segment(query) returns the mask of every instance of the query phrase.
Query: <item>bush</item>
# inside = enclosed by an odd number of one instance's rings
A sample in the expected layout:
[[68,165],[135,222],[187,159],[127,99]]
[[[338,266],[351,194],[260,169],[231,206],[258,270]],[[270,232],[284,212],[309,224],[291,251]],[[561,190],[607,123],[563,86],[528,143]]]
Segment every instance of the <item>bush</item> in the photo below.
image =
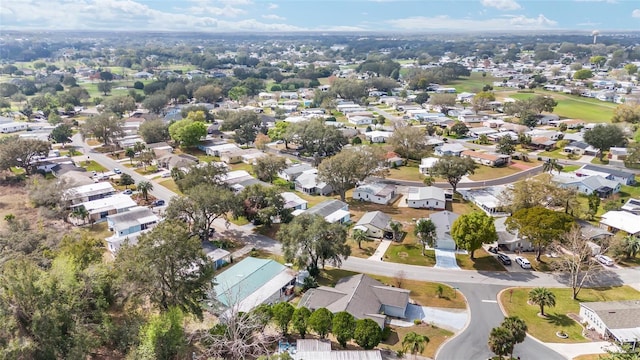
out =
[[136,81],[135,83],[134,81],[133,87],[134,89],[143,90],[144,88],[144,84],[140,81]]
[[423,323],[421,319],[414,319],[414,325],[421,325]]
[[386,326],[383,328],[382,335],[382,340],[385,341],[389,338],[392,332],[392,330],[390,327]]

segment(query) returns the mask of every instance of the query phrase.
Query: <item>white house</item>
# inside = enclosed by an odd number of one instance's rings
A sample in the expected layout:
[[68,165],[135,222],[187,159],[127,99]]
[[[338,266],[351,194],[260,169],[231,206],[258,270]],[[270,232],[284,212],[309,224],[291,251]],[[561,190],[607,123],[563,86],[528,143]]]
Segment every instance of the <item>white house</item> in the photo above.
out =
[[601,198],[606,198],[619,192],[621,188],[621,184],[616,181],[607,179],[599,175],[581,176],[577,176],[574,174],[570,174],[560,173],[552,177],[552,181],[556,183],[563,188],[573,188],[582,194],[589,195],[596,193]]
[[354,191],[353,195],[353,199],[356,200],[366,201],[378,204],[387,205],[391,200],[395,198],[396,187],[390,184],[376,183],[372,183],[370,184],[365,184],[357,187]]
[[582,176],[599,175],[609,180],[617,181],[621,184],[626,185],[634,185],[636,181],[635,178],[635,174],[632,172],[614,168],[612,167],[603,167],[590,164],[586,164],[579,169],[575,171],[577,176]]
[[0,133],[10,133],[27,130],[28,126],[29,125],[25,122],[13,122],[9,123],[4,123],[0,124]]
[[99,199],[113,195],[116,192],[110,182],[99,182],[75,187],[67,190],[64,195],[64,199],[73,205]]
[[303,163],[294,164],[278,173],[278,176],[283,179],[289,181],[293,181],[300,175],[304,172],[310,170],[315,169],[311,165]]
[[205,149],[206,154],[210,156],[214,156],[218,157],[222,154],[220,153],[228,152],[237,151],[241,149],[235,144],[228,143],[224,143],[224,144],[215,145],[207,147]]
[[348,122],[357,126],[368,125],[372,124],[373,120],[371,117],[365,116],[351,116],[348,118]]
[[429,170],[441,159],[433,157],[429,157],[427,158],[423,158],[421,159],[421,163],[419,166],[419,170],[421,174],[427,175],[429,174]]
[[320,203],[305,211],[305,214],[318,215],[322,216],[327,222],[332,223],[339,223],[344,224],[350,222],[350,216],[348,204],[336,199],[327,200]]
[[354,230],[357,229],[364,231],[368,237],[379,238],[391,238],[393,234],[391,229],[390,224],[392,220],[390,216],[380,211],[372,211],[364,214],[354,227]]
[[463,151],[468,150],[468,149],[461,144],[459,143],[444,143],[443,145],[439,146],[434,149],[435,155],[442,156],[448,156],[446,155],[455,156],[460,156],[460,155]]
[[373,130],[375,131],[365,132],[366,139],[373,143],[385,143],[389,137],[390,137],[394,134],[392,132]]
[[436,228],[436,238],[435,247],[440,249],[444,249],[455,250],[456,248],[455,242],[452,238],[450,233],[451,227],[453,223],[459,216],[459,215],[449,211],[440,211],[442,212],[437,212],[430,215],[429,218],[432,221]]
[[409,187],[406,199],[407,207],[415,208],[444,209],[446,204],[445,190],[439,188],[430,186],[428,187]]
[[587,326],[592,329],[600,335],[602,339],[612,340],[621,345],[627,345],[633,348],[636,348],[640,339],[640,302],[637,300],[626,300],[624,301],[588,302],[580,303],[580,309],[579,314],[582,321],[587,323]]
[[292,192],[283,192],[279,195],[281,195],[284,201],[284,209],[301,210],[306,210],[308,206],[308,202]]
[[332,187],[325,182],[318,180],[318,173],[317,169],[311,169],[300,174],[294,181],[295,189],[297,191],[312,195],[328,195],[333,191]]
[[624,231],[628,234],[636,236],[636,235],[640,234],[640,216],[626,211],[609,211],[601,216],[600,227],[613,233],[620,231]]
[[473,189],[459,189],[458,191],[466,201],[472,202],[475,204],[489,215],[496,217],[507,216],[510,214],[506,213],[501,205],[500,195],[506,190],[506,186],[502,185]]
[[89,215],[89,221],[100,222],[106,220],[107,216],[124,212],[138,205],[136,203],[130,196],[122,194],[116,194],[111,196],[73,205],[71,209],[73,210],[78,207],[82,206],[86,209]]

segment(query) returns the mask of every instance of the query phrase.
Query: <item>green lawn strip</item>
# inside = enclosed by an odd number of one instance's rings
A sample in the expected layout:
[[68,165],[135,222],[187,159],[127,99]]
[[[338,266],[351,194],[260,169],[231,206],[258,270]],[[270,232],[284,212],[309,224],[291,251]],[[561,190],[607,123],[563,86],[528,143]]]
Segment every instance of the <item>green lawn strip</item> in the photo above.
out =
[[[640,298],[640,292],[627,286],[594,289],[582,289],[579,294],[579,300],[572,300],[572,288],[558,288],[548,289],[555,294],[556,307],[545,308],[546,319],[538,316],[539,310],[538,305],[528,305],[528,294],[531,288],[516,288],[503,292],[499,298],[508,316],[517,316],[525,321],[528,327],[528,333],[542,342],[565,343],[589,342],[582,335],[582,326],[568,316],[568,314],[579,314],[579,302],[631,300]],[[570,336],[566,339],[561,339],[554,334],[558,331],[563,331]]]
[[558,159],[568,159],[568,155],[563,152],[563,149],[554,149],[556,150],[549,151],[545,151],[538,154],[538,156],[553,158]]
[[480,181],[499,178],[515,174],[523,170],[512,166],[504,167],[492,167],[481,165],[474,172],[474,174],[468,176],[470,180],[476,181]]
[[473,261],[468,254],[456,254],[457,263],[459,267],[465,270],[490,271],[506,271],[503,265],[497,261],[493,254],[486,252],[483,248],[476,250],[474,254],[475,258]]
[[579,165],[564,165],[562,169],[562,172],[572,172],[577,170],[582,167]]
[[150,165],[152,166],[147,166],[146,169],[144,167],[135,169],[134,171],[139,174],[142,175],[148,175],[153,174],[158,172],[158,169],[156,165]]
[[384,261],[387,261],[412,265],[418,265],[432,267],[436,264],[435,254],[434,250],[425,250],[425,256],[422,256],[421,245],[416,243],[409,243],[405,238],[405,243],[392,243],[387,250],[384,256]]
[[395,168],[390,169],[389,174],[387,177],[393,179],[394,179],[423,182],[424,176],[419,171],[417,164],[414,167],[411,161],[408,166],[402,166]]
[[85,168],[87,171],[91,171],[102,172],[108,171],[108,169],[104,167],[95,161],[94,160],[90,160],[87,164],[87,161],[82,161],[81,163],[81,167]]
[[249,220],[245,217],[244,216],[240,216],[236,218],[234,218],[231,216],[229,216],[229,221],[234,224],[238,226],[246,225],[249,224]]
[[556,114],[562,118],[571,118],[580,119],[588,122],[597,123],[609,122],[617,105],[613,103],[605,102],[595,99],[546,91],[537,91],[534,93],[509,93],[504,96],[509,97],[519,100],[525,99],[540,95],[551,96],[556,100],[558,104],[554,110],[554,114]]
[[163,186],[171,191],[172,191],[177,194],[181,194],[181,192],[178,187],[174,180],[171,178],[161,181],[158,182],[159,185]]

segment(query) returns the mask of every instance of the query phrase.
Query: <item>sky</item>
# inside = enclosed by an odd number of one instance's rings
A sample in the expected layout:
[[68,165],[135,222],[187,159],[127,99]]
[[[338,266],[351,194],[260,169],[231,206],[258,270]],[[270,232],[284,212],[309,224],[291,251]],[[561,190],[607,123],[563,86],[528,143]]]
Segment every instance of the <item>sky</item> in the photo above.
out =
[[472,32],[493,31],[598,30],[602,33],[615,30],[640,31],[640,0],[53,0],[52,0],[0,0],[0,30],[138,30],[142,31],[263,32],[315,31],[320,32],[342,31],[407,32]]

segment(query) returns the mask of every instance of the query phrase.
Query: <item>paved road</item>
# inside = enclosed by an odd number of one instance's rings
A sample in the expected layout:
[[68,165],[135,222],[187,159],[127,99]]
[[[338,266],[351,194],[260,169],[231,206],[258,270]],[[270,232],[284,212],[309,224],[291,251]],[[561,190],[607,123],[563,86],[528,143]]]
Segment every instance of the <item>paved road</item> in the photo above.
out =
[[[460,284],[450,283],[450,285],[458,288],[465,296],[469,305],[470,321],[466,329],[444,345],[436,355],[436,360],[487,359],[495,355],[488,348],[488,340],[491,329],[498,326],[504,318],[497,302],[497,294],[505,287],[497,285]],[[527,360],[543,359],[548,360],[564,360],[563,356],[527,336],[523,343],[516,345],[514,355]]]

